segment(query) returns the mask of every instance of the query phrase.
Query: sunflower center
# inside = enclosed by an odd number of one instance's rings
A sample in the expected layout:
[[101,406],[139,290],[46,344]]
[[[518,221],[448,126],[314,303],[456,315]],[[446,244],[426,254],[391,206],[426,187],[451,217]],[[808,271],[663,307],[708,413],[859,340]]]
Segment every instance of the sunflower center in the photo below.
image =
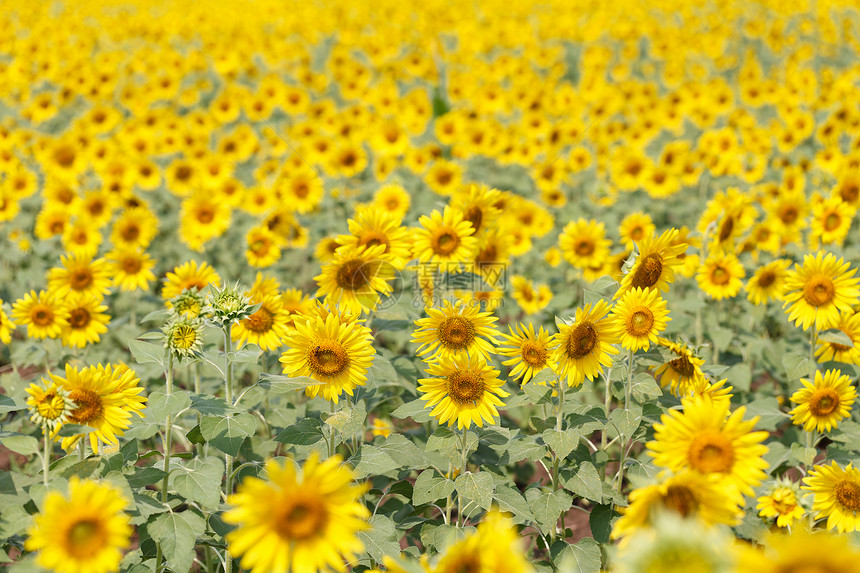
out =
[[447,389],[449,395],[452,400],[460,404],[474,403],[482,398],[484,390],[484,382],[482,378],[474,372],[468,371],[458,371],[448,376]]
[[835,496],[843,508],[853,511],[860,511],[860,484],[850,480],[842,480],[835,486]]
[[626,329],[628,334],[637,337],[641,337],[647,335],[651,330],[655,323],[654,316],[651,310],[646,307],[641,307],[630,315],[626,321]]
[[584,357],[590,354],[597,343],[597,332],[591,323],[579,323],[572,331],[569,336],[567,342],[567,352],[568,356],[575,359]]
[[69,319],[69,325],[74,329],[80,329],[86,327],[90,321],[90,314],[85,308],[76,308],[70,312]]
[[594,242],[588,239],[583,239],[576,242],[574,246],[574,250],[577,255],[582,256],[588,256],[592,254],[595,250],[595,246]]
[[813,416],[822,417],[829,415],[840,405],[840,399],[838,394],[833,388],[824,388],[816,392],[812,397],[809,403],[810,412]]
[[263,307],[262,307],[246,319],[244,326],[249,330],[258,333],[264,333],[270,331],[274,323],[274,316],[270,311]]
[[529,365],[534,367],[543,366],[546,362],[546,357],[547,353],[543,345],[533,341],[527,341],[522,345],[521,352],[521,356],[524,362]]
[[718,237],[719,242],[723,242],[727,240],[732,234],[734,229],[734,216],[728,215],[723,221],[720,226],[720,231]]
[[121,265],[124,272],[128,274],[136,274],[141,270],[142,266],[140,259],[136,257],[127,257],[122,260]]
[[685,378],[689,378],[693,377],[695,370],[694,366],[686,355],[683,355],[675,359],[669,361],[669,366],[681,376]]
[[197,214],[197,220],[201,223],[206,224],[211,223],[214,219],[215,215],[214,211],[211,207],[205,206],[201,207]]
[[823,224],[824,230],[831,232],[835,230],[839,227],[841,223],[841,219],[838,215],[834,213],[830,213],[825,219]]
[[480,230],[482,222],[483,214],[481,209],[477,206],[472,206],[466,211],[464,219],[471,223],[476,233]]
[[770,286],[776,281],[776,275],[772,270],[768,270],[761,273],[759,277],[758,283],[761,288],[766,288]]
[[835,288],[832,280],[828,277],[819,275],[808,281],[804,287],[803,292],[803,298],[810,306],[819,307],[825,305],[831,302],[835,295]]
[[473,323],[464,317],[454,316],[444,320],[437,330],[438,337],[442,345],[450,349],[462,349],[467,347],[472,343],[475,338],[475,328]]
[[293,190],[296,197],[301,199],[305,199],[310,193],[310,189],[306,182],[300,182],[295,185]]
[[668,487],[662,501],[664,506],[675,511],[683,517],[689,516],[693,514],[697,511],[699,504],[693,492],[689,487],[681,485],[673,485]]
[[338,341],[325,341],[310,349],[307,354],[307,365],[314,373],[324,376],[335,376],[345,371],[349,365],[350,361],[349,357],[344,347]]
[[704,430],[694,437],[688,449],[688,460],[693,469],[701,473],[729,473],[734,465],[734,450],[730,441],[720,432],[713,430]]
[[75,403],[77,407],[71,414],[72,420],[76,423],[87,425],[100,418],[103,412],[103,407],[100,396],[95,391],[76,389],[71,392],[69,397]]
[[731,276],[729,272],[724,268],[719,266],[712,271],[711,278],[713,284],[720,286],[726,285],[730,280]]
[[650,288],[654,286],[661,277],[663,269],[663,261],[662,256],[658,253],[653,253],[648,255],[638,264],[631,283],[631,286],[635,288]]
[[365,261],[361,259],[355,259],[344,262],[338,270],[336,276],[337,286],[343,289],[355,291],[365,286],[370,282],[370,277],[366,276],[367,269]]
[[89,286],[93,280],[92,272],[88,268],[83,268],[72,271],[69,276],[69,285],[75,290],[82,290]]
[[37,307],[31,314],[31,320],[34,325],[44,327],[52,324],[54,317],[53,313],[48,307]]
[[328,513],[320,501],[313,499],[301,499],[288,506],[281,517],[277,520],[276,529],[285,540],[303,540],[320,535],[328,521]]
[[190,325],[182,324],[177,326],[173,333],[173,336],[171,341],[172,345],[178,349],[187,350],[193,346],[197,340],[197,331]]
[[67,536],[68,548],[69,552],[76,558],[80,559],[94,556],[103,544],[101,540],[101,528],[99,523],[94,520],[82,520],[75,523],[69,528]]
[[359,242],[359,245],[371,247],[379,245],[386,245],[386,252],[388,252],[390,243],[385,235],[376,231],[372,231],[363,235]]
[[122,237],[128,242],[136,241],[140,235],[140,229],[137,224],[131,223],[124,227],[121,232]]
[[456,233],[450,230],[444,230],[442,233],[438,234],[433,242],[433,249],[437,254],[448,255],[452,253],[460,244],[460,240]]
[[47,420],[54,420],[60,417],[65,409],[65,400],[55,392],[52,391],[45,394],[41,401],[37,405],[37,410],[40,416]]

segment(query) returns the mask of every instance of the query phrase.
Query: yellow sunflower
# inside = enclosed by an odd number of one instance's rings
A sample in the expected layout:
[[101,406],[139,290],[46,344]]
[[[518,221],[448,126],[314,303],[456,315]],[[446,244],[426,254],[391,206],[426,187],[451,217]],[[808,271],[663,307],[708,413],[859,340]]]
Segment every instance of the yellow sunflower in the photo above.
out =
[[509,376],[515,379],[522,378],[521,384],[527,384],[533,377],[549,367],[554,373],[558,367],[551,357],[550,334],[541,326],[536,334],[533,324],[529,323],[527,328],[522,323],[518,323],[515,328],[509,325],[510,335],[500,334],[505,343],[496,350],[499,355],[512,357],[510,359],[502,362],[505,366],[513,366]]
[[367,371],[371,365],[375,351],[372,345],[373,340],[370,329],[356,322],[341,320],[336,314],[330,313],[324,318],[318,315],[309,317],[305,320],[295,319],[295,329],[284,337],[283,342],[289,349],[282,353],[279,360],[283,366],[283,373],[288,376],[307,376],[321,383],[305,388],[306,395],[313,398],[321,394],[325,400],[337,403],[340,396],[345,392],[352,397],[354,387],[365,384]]
[[314,278],[319,287],[316,297],[324,296],[333,303],[356,315],[374,310],[383,295],[390,294],[392,287],[388,282],[394,278],[394,266],[384,258],[386,245],[379,244],[367,247],[347,246],[338,249],[331,261],[323,265],[321,274]]
[[500,372],[492,368],[483,356],[474,355],[442,358],[437,362],[429,364],[425,372],[433,378],[418,379],[420,399],[426,401],[428,407],[433,407],[430,415],[438,419],[440,424],[446,423],[451,427],[456,422],[459,429],[469,428],[473,422],[479,427],[483,427],[483,423],[493,424],[498,413],[497,407],[505,406],[501,399],[509,395],[502,387],[504,382],[498,378]]
[[111,278],[110,267],[105,258],[94,259],[87,257],[62,255],[61,259],[63,267],[53,268],[48,271],[48,291],[61,299],[71,292],[75,292],[99,298],[110,293]]
[[58,573],[107,573],[118,571],[125,550],[130,546],[133,529],[130,523],[130,516],[125,513],[128,508],[128,502],[114,485],[87,480],[80,480],[76,475],[70,479],[68,497],[57,491],[48,491],[42,504],[42,511],[34,517],[33,524],[28,531],[29,536],[25,543],[25,550],[39,552],[36,560],[39,565]]
[[297,573],[317,573],[321,571],[340,571],[346,562],[352,561],[365,548],[356,533],[368,528],[369,512],[360,500],[368,486],[354,484],[354,474],[338,455],[321,462],[316,451],[305,461],[300,473],[290,459],[283,463],[269,459],[264,468],[265,479],[247,476],[227,500],[230,507],[224,514],[224,521],[237,527],[226,535],[229,553],[241,559],[241,566],[253,573],[267,573],[277,571],[291,571]]
[[839,330],[847,336],[852,341],[852,347],[835,342],[825,341],[820,338],[816,341],[818,345],[815,351],[815,356],[818,363],[822,363],[830,361],[836,361],[848,364],[860,364],[860,313],[842,313],[833,328]]
[[357,210],[355,218],[347,220],[350,234],[337,236],[337,241],[340,246],[350,246],[356,248],[385,245],[380,258],[388,262],[397,270],[403,270],[411,255],[411,248],[408,229],[401,226],[399,218],[382,209],[374,207],[366,207]]
[[635,212],[626,216],[619,225],[619,234],[621,242],[629,249],[633,249],[635,245],[655,232],[656,228],[650,215],[640,212]]
[[81,293],[72,293],[66,297],[65,301],[68,312],[68,323],[62,327],[61,336],[63,344],[69,347],[83,348],[88,344],[97,343],[100,339],[100,335],[109,331],[107,325],[111,317],[104,312],[109,308],[101,300]]
[[668,291],[668,285],[675,279],[675,268],[682,265],[683,261],[680,257],[687,250],[687,244],[677,240],[679,233],[678,229],[672,228],[658,236],[650,235],[638,243],[638,256],[629,271],[624,277],[615,298],[622,296],[628,289],[635,288],[652,289],[664,292]]
[[790,413],[794,424],[803,426],[805,431],[828,432],[837,426],[838,422],[850,416],[852,406],[857,397],[857,393],[848,375],[843,375],[840,370],[829,370],[822,376],[821,371],[816,370],[814,382],[801,378],[804,387],[792,394],[791,401],[797,405]]
[[4,344],[11,344],[11,332],[17,328],[16,324],[10,319],[6,312],[2,299],[0,299],[0,341]]
[[161,295],[163,299],[168,300],[182,293],[183,290],[193,288],[200,292],[210,284],[220,284],[221,280],[218,274],[208,263],[204,262],[199,264],[195,261],[188,261],[174,268],[173,271],[167,273],[165,277]]
[[304,293],[299,289],[293,288],[285,290],[281,295],[283,308],[288,314],[287,327],[292,330],[295,329],[295,322],[297,319],[304,320],[305,316],[312,312],[314,305],[314,299]]
[[811,224],[810,243],[813,248],[818,249],[820,244],[834,244],[842,246],[851,227],[857,211],[856,206],[843,201],[840,197],[836,196],[821,201],[813,206]]
[[110,239],[115,248],[135,248],[146,249],[158,232],[158,218],[146,207],[141,206],[125,209],[113,223]]
[[794,482],[781,480],[777,482],[769,489],[768,493],[757,498],[757,505],[758,515],[765,518],[775,518],[777,527],[791,527],[796,520],[802,519],[806,512],[800,501],[801,496],[798,485]]
[[65,389],[53,382],[49,382],[42,377],[40,383],[31,383],[26,391],[29,396],[26,402],[31,415],[31,421],[39,425],[46,424],[51,432],[58,426],[65,423],[76,406]]
[[718,252],[709,256],[701,266],[696,276],[696,280],[700,287],[707,295],[716,300],[731,298],[737,295],[743,285],[742,280],[745,276],[745,271],[737,256],[728,252],[722,253]]
[[681,343],[675,343],[663,338],[658,338],[656,343],[672,351],[677,357],[662,364],[655,370],[655,376],[663,389],[669,386],[671,393],[678,397],[686,397],[697,387],[706,382],[705,375],[701,368],[704,360],[694,355],[692,349]]
[[816,519],[827,517],[827,529],[837,529],[840,533],[857,531],[860,520],[860,471],[849,463],[844,469],[834,461],[829,465],[815,465],[813,469],[803,481],[802,490],[813,492],[813,511],[817,512]]
[[416,329],[411,341],[420,345],[415,355],[425,357],[425,360],[445,359],[470,355],[479,355],[486,359],[493,352],[499,333],[494,324],[498,319],[489,312],[481,312],[478,306],[463,304],[461,300],[454,304],[445,298],[441,309],[428,307],[424,310],[429,316],[415,320]]
[[763,548],[756,546],[745,546],[735,573],[798,573],[809,572],[834,573],[853,572],[857,570],[857,564],[860,560],[860,554],[848,536],[834,534],[824,531],[811,531],[802,526],[793,528],[790,534],[779,532],[771,532],[762,540]]
[[730,415],[728,402],[708,400],[702,396],[682,400],[683,412],[673,410],[661,417],[661,423],[654,425],[655,440],[647,443],[647,447],[656,465],[678,472],[684,469],[691,469],[703,474],[718,474],[724,477],[726,485],[739,494],[753,495],[753,486],[757,486],[765,477],[769,464],[763,457],[769,449],[760,443],[767,438],[768,432],[753,430],[758,418],[744,422],[745,407],[740,407]]
[[290,320],[290,313],[284,309],[283,300],[279,294],[273,294],[262,299],[252,298],[252,302],[261,304],[258,310],[248,317],[234,324],[231,330],[232,339],[237,342],[237,348],[247,343],[255,344],[263,350],[273,350],[279,348],[283,345],[283,338],[289,334],[289,329],[287,325]]
[[493,227],[501,214],[501,211],[494,205],[501,195],[499,190],[482,185],[470,184],[467,188],[455,194],[451,200],[451,206],[460,210],[464,215],[464,219],[472,224],[476,236]]
[[553,298],[552,292],[548,286],[544,284],[540,284],[535,287],[534,283],[523,276],[515,275],[511,278],[512,292],[512,296],[517,302],[525,314],[532,315],[537,313],[545,308]]
[[[476,531],[457,541],[446,549],[433,570],[436,573],[460,573],[466,571],[493,573],[532,573],[536,570],[528,559],[522,538],[512,520],[496,510],[486,514]],[[398,571],[389,567],[387,570],[395,573]],[[404,569],[401,573],[406,573]]]
[[611,307],[603,300],[577,309],[572,324],[559,324],[559,333],[554,335],[551,344],[554,348],[552,358],[558,366],[559,379],[567,378],[569,386],[580,386],[586,378],[592,381],[603,372],[603,367],[612,365],[610,354],[617,354],[618,350],[613,345],[619,342],[618,335],[612,330],[611,319],[607,316]]
[[421,216],[419,220],[421,227],[413,232],[413,256],[422,262],[455,263],[467,262],[474,258],[478,245],[478,239],[474,237],[474,228],[470,222],[465,220],[463,212],[447,205],[442,213],[435,209],[430,216]]
[[375,192],[372,204],[384,210],[401,219],[405,216],[409,209],[411,202],[411,198],[408,192],[402,186],[390,184],[381,187]]
[[737,496],[728,494],[719,475],[705,475],[691,470],[683,470],[675,475],[665,476],[657,483],[635,489],[630,493],[628,506],[620,509],[622,515],[612,528],[611,539],[619,539],[651,525],[656,514],[662,511],[672,511],[685,518],[694,516],[709,525],[721,524],[730,525],[738,524],[742,515]]
[[626,292],[614,306],[610,320],[620,340],[622,347],[635,352],[641,349],[649,349],[651,343],[657,343],[657,335],[665,329],[667,324],[672,319],[668,316],[667,303],[660,295],[659,290],[648,290],[640,288],[633,288]]
[[788,314],[788,319],[806,331],[812,325],[817,330],[827,329],[838,323],[840,312],[850,312],[860,299],[859,279],[854,277],[856,269],[850,269],[850,262],[846,262],[832,254],[819,251],[815,255],[809,254],[805,256],[802,265],[796,264],[786,280],[786,290],[784,308]]
[[280,238],[271,231],[266,226],[257,226],[251,228],[246,235],[247,248],[245,254],[249,264],[254,267],[261,268],[268,267],[277,262],[281,257]]
[[137,248],[117,248],[105,255],[113,278],[113,284],[123,291],[148,290],[150,282],[157,279],[152,271],[156,263],[149,254]]
[[580,219],[566,224],[559,236],[559,248],[564,259],[576,268],[584,269],[595,266],[602,266],[610,254],[611,239],[605,238],[605,224],[592,220]]
[[755,305],[761,305],[766,303],[771,300],[783,300],[790,261],[786,259],[777,259],[757,269],[753,276],[746,282],[747,299]]
[[12,317],[18,324],[26,326],[28,337],[36,339],[57,338],[61,335],[63,329],[68,323],[68,310],[63,302],[54,295],[44,291],[31,291],[16,301],[12,308]]

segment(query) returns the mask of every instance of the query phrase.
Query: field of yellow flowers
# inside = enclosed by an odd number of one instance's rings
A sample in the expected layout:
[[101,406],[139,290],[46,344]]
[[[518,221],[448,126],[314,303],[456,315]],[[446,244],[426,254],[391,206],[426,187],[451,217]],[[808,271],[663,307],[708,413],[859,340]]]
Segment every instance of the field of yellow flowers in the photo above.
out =
[[61,0],[5,3],[0,20],[0,566],[13,572],[400,573],[854,573],[860,567],[860,428],[856,386],[860,368],[860,237],[855,223],[860,196],[860,4],[840,0],[442,1]]

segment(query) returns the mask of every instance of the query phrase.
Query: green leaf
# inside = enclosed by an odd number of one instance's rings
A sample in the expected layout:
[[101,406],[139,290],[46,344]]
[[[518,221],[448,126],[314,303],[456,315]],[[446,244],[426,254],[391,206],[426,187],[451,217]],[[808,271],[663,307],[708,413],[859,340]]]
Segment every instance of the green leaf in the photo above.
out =
[[76,424],[64,424],[59,431],[57,435],[60,437],[70,437],[93,432],[95,429],[89,426]]
[[746,419],[759,415],[759,420],[755,427],[762,430],[776,430],[777,426],[789,418],[789,415],[780,411],[778,400],[774,397],[767,397],[754,400],[746,404]]
[[191,408],[202,415],[223,416],[234,413],[238,411],[227,403],[224,399],[205,394],[190,394]]
[[211,457],[204,458],[194,458],[184,465],[178,465],[172,472],[171,476],[172,486],[180,495],[189,500],[199,503],[204,507],[217,508],[220,502],[221,484],[224,471],[224,463],[221,458]]
[[177,571],[190,571],[195,555],[194,549],[196,544],[197,537],[203,534],[206,528],[204,517],[194,510],[190,509],[180,513],[168,512],[159,514],[153,517],[148,521],[147,530],[151,536],[160,546],[172,570]]
[[517,519],[516,521],[520,523],[531,522],[535,520],[534,516],[531,511],[528,504],[523,496],[517,489],[503,485],[497,485],[494,494],[494,499],[498,504],[501,510],[512,513]]
[[524,394],[528,397],[530,402],[535,405],[550,404],[552,403],[552,389],[550,386],[546,386],[530,383],[522,387]]
[[37,453],[40,449],[39,440],[33,436],[12,432],[4,431],[0,431],[0,442],[10,450],[22,455],[27,456]]
[[782,360],[782,364],[786,371],[786,374],[790,385],[796,381],[803,377],[808,377],[815,367],[815,363],[809,359],[806,355],[794,353],[788,353],[783,356]]
[[160,421],[161,423],[169,415],[174,418],[178,413],[191,405],[190,392],[182,390],[176,391],[169,395],[160,390],[150,393],[148,399],[147,406],[143,413],[145,419],[150,422]]
[[589,516],[589,522],[592,534],[595,540],[601,543],[609,543],[612,527],[612,523],[614,516],[614,512],[611,505],[595,505],[592,509]]
[[619,434],[623,435],[625,438],[630,439],[642,421],[642,408],[638,406],[632,406],[628,409],[618,408],[610,412],[610,421],[615,427]]
[[201,433],[208,443],[223,453],[236,457],[243,442],[247,437],[254,435],[257,428],[257,422],[254,416],[248,413],[241,413],[231,417],[206,416],[201,419],[200,426]]
[[311,445],[316,443],[323,439],[322,422],[316,418],[304,418],[297,423],[287,427],[275,438],[275,441],[287,444],[300,445]]
[[603,499],[602,490],[602,481],[594,465],[589,462],[582,462],[576,473],[571,477],[565,480],[564,484],[566,488],[579,496],[599,503]]
[[361,531],[357,533],[367,552],[375,561],[381,562],[385,556],[390,556],[395,557],[399,556],[401,551],[399,541],[400,535],[397,533],[395,523],[388,517],[381,515],[375,515],[369,519],[370,529]]
[[166,474],[163,470],[151,466],[149,467],[134,467],[132,473],[126,476],[129,486],[134,489],[142,488],[144,487],[161,481]]
[[545,534],[550,534],[555,528],[559,518],[563,513],[569,510],[572,505],[572,497],[564,491],[558,490],[559,491],[546,490],[538,488],[531,488],[526,491],[526,499],[530,508],[541,531]]
[[419,474],[413,486],[412,502],[416,505],[422,505],[428,503],[432,503],[438,500],[445,498],[453,492],[455,488],[455,484],[452,480],[441,477],[435,475],[435,470],[428,469]]
[[401,434],[391,434],[386,438],[377,446],[403,467],[409,467],[416,470],[425,467],[426,462],[423,452],[411,441],[405,436]]
[[541,434],[544,441],[559,458],[563,459],[578,446],[580,435],[575,429],[562,430],[552,429],[547,429]]
[[426,407],[427,402],[420,399],[416,399],[400,406],[391,413],[391,416],[398,419],[412,418],[417,423],[425,423],[430,421],[430,409]]
[[652,375],[644,372],[635,376],[632,382],[631,391],[635,399],[641,403],[662,395],[662,391]]
[[266,391],[278,393],[291,393],[312,386],[322,385],[323,383],[308,377],[288,377],[281,375],[277,375],[266,373],[262,373],[257,384]]
[[0,414],[4,414],[10,412],[26,409],[26,404],[21,403],[17,401],[12,397],[0,394]]
[[459,495],[474,501],[483,509],[489,510],[491,506],[494,487],[492,476],[486,472],[473,473],[468,471],[455,479],[455,488]]
[[363,444],[357,457],[358,461],[355,463],[355,457],[350,460],[355,464],[355,468],[356,477],[360,479],[372,475],[381,475],[390,472],[399,468],[401,465],[385,452],[379,448],[368,444]]
[[162,345],[133,339],[128,341],[129,349],[136,362],[139,364],[154,363],[164,368],[164,360],[166,353]]
[[799,463],[808,467],[812,465],[817,454],[817,450],[814,448],[808,448],[798,443],[792,443],[790,449],[790,460],[795,466]]
[[597,541],[590,537],[585,537],[575,544],[571,545],[562,542],[553,545],[553,549],[560,544],[561,550],[553,555],[553,560],[557,565],[557,569],[566,573],[595,573],[601,570],[601,554],[600,547]]
[[823,341],[828,343],[841,345],[852,349],[854,346],[853,340],[843,331],[839,329],[829,329],[818,333],[818,338]]
[[384,386],[399,385],[400,381],[400,377],[390,361],[377,353],[373,358],[373,362],[367,373],[368,381],[377,386]]
[[363,402],[354,406],[343,408],[331,415],[326,419],[325,423],[333,427],[341,433],[345,438],[349,438],[364,430],[364,425],[367,413]]

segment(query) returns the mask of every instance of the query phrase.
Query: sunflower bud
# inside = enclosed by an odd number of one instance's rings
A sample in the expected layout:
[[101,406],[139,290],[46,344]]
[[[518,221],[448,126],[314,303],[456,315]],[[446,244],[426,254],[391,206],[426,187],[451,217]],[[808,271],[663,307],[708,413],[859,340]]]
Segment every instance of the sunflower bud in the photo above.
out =
[[65,423],[76,406],[74,402],[70,397],[69,392],[62,387],[42,379],[41,384],[33,383],[26,390],[30,397],[26,400],[33,422],[40,425],[46,424],[50,434],[57,427]]
[[253,304],[246,290],[237,284],[232,286],[226,285],[219,288],[211,286],[207,298],[207,303],[203,310],[208,324],[221,328],[247,318],[259,309],[260,304]]
[[195,289],[185,289],[182,293],[171,299],[170,304],[175,314],[183,318],[191,319],[195,319],[201,316],[205,302],[203,296]]
[[180,316],[170,321],[162,328],[165,335],[165,347],[179,360],[193,358],[199,356],[202,350],[202,322],[195,319],[190,319]]

